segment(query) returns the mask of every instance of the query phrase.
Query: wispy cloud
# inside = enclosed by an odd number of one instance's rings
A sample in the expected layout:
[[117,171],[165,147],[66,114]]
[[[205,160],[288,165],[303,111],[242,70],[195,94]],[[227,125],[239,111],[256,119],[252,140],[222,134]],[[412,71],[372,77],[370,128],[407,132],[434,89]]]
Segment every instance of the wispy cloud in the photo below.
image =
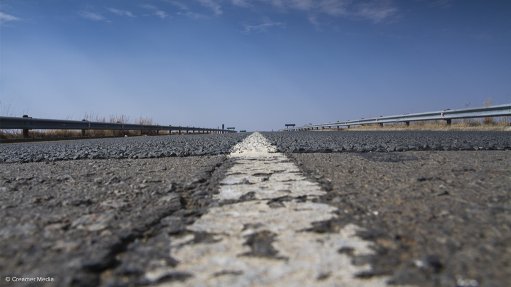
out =
[[208,16],[203,14],[192,11],[189,7],[189,6],[180,1],[172,0],[163,0],[166,2],[170,4],[175,7],[179,11],[176,13],[178,16],[182,16],[187,17],[193,19],[202,19],[209,18]]
[[269,5],[284,10],[298,10],[306,12],[310,12],[321,13],[332,15],[340,15],[344,14],[346,6],[352,3],[352,0],[251,0],[253,1],[245,0],[231,0],[232,4],[237,6],[244,7],[252,6],[257,3],[261,3]]
[[252,5],[249,0],[231,0],[231,3],[236,6],[241,7],[251,7]]
[[118,9],[114,8],[108,8],[108,12],[109,11],[114,14],[119,16],[134,17],[136,16],[131,12],[132,11]]
[[82,18],[93,21],[98,21],[98,22],[102,21],[109,22],[109,20],[101,14],[95,12],[87,11],[80,11],[79,14]]
[[392,2],[388,1],[375,1],[377,0],[369,2],[360,4],[355,8],[354,15],[370,20],[376,23],[378,23],[388,19],[394,16],[398,12],[397,8],[393,6]]
[[219,15],[223,14],[222,7],[220,1],[214,0],[197,0],[201,5],[212,10],[214,14],[218,16]]
[[156,10],[155,12],[154,10],[154,15],[162,19],[164,19],[168,17],[168,13],[162,10]]
[[453,6],[454,2],[454,0],[415,0],[421,2],[426,2],[430,7],[437,8],[449,8]]
[[[399,11],[393,0],[362,0],[358,1],[352,0],[193,0],[193,2],[188,2],[177,0],[161,0],[173,7],[166,6],[170,9],[179,10],[174,14],[195,19],[209,18],[212,14],[215,16],[220,16],[224,14],[224,8],[229,5],[234,8],[266,11],[270,9],[277,13],[296,11],[303,15],[311,24],[317,27],[326,20],[327,24],[331,19],[340,18],[345,18],[369,20],[375,23],[380,23],[395,18]],[[163,19],[169,17],[169,13],[159,7],[155,6],[153,2],[147,3],[139,6],[151,12],[142,15],[146,16],[151,15]],[[244,25],[245,32],[250,32],[263,31],[269,28],[281,25],[283,23],[271,21],[266,21],[262,23],[254,25]],[[109,21],[103,14],[89,11],[83,11],[79,13],[83,18],[94,21]],[[118,16],[131,17],[137,17],[132,11],[116,8],[107,8],[107,11]],[[202,14],[196,10],[197,6],[202,6],[213,13],[208,13]],[[452,0],[434,0],[440,2],[447,2]]]
[[198,13],[188,10],[184,10],[186,11],[181,11],[177,13],[177,15],[182,16],[189,17],[187,18],[194,19],[204,19],[211,18],[207,15]]
[[310,15],[308,18],[309,23],[310,23],[318,29],[320,28],[321,24],[316,15]]
[[397,8],[391,0],[367,0],[363,1],[343,0],[259,0],[257,1],[265,2],[282,9],[293,10],[299,10],[314,15],[317,20],[317,16],[322,14],[335,17],[358,17],[370,20],[374,22],[381,22],[395,15],[397,11]]
[[21,20],[18,17],[5,13],[1,11],[0,12],[0,24],[9,22],[14,21],[16,21]]
[[268,29],[278,27],[282,27],[286,24],[279,22],[273,21],[268,18],[265,18],[261,23],[253,25],[244,25],[244,31],[245,33],[249,33],[258,32],[258,33],[267,31]]
[[169,0],[164,1],[167,2],[174,6],[175,7],[181,10],[189,10],[188,6],[183,3],[179,1]]
[[274,6],[289,9],[294,9],[303,10],[305,11],[313,9],[315,5],[316,5],[320,2],[324,2],[323,1],[303,0],[263,0],[264,2],[268,2]]
[[147,10],[151,10],[152,14],[153,15],[162,19],[164,19],[168,17],[169,15],[167,12],[153,5],[145,4],[146,5],[141,5],[141,7],[147,9]]
[[[398,10],[394,4],[393,0],[363,0],[359,1],[349,0],[195,0],[202,5],[212,10],[216,16],[223,14],[223,5],[232,5],[241,8],[248,8],[255,9],[259,6],[264,5],[272,7],[281,11],[286,11],[295,10],[306,14],[308,19],[312,18],[317,20],[321,15],[333,17],[343,17],[360,18],[372,21],[376,23],[382,22],[393,17],[397,14]],[[447,2],[451,0],[435,0],[441,2]]]
[[351,1],[341,0],[323,0],[318,3],[318,8],[319,12],[332,16],[342,16],[348,14],[348,8],[350,3],[351,5]]

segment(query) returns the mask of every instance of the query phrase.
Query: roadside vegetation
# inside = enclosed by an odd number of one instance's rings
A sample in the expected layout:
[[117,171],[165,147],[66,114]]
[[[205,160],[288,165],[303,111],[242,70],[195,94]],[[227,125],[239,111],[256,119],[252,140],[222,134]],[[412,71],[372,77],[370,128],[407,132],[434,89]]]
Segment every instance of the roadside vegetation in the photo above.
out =
[[[342,127],[342,130],[437,130],[441,131],[445,130],[454,131],[452,130],[461,131],[465,130],[470,131],[475,131],[479,130],[484,131],[495,130],[493,131],[511,130],[511,117],[507,117],[493,118],[489,117],[482,119],[466,119],[452,120],[451,125],[447,125],[445,121],[426,121],[410,122],[409,127],[404,123],[392,123],[384,124],[383,127],[378,124],[372,124],[356,126],[353,126],[348,129]],[[333,129],[322,129],[325,130],[338,130],[335,128]]]
[[[40,139],[60,139],[90,137],[90,138],[115,137],[149,135],[156,135],[156,132],[145,131],[143,132],[139,130],[86,130],[84,137],[81,130],[29,130],[29,139],[35,140]],[[141,117],[131,122],[128,117],[124,115],[114,115],[107,117],[102,117],[89,114],[86,114],[83,119],[92,122],[115,123],[127,124],[130,123],[144,125],[154,125],[152,118]],[[21,130],[0,130],[0,140],[20,140],[24,138]]]

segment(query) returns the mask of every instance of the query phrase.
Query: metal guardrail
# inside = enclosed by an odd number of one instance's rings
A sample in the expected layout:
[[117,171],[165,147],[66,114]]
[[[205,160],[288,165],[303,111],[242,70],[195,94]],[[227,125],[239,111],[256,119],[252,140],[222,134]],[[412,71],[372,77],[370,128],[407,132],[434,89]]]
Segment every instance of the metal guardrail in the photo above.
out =
[[350,126],[370,124],[378,124],[382,126],[387,123],[404,123],[409,126],[410,122],[420,121],[443,120],[449,125],[451,124],[452,120],[457,119],[477,118],[494,117],[511,116],[511,104],[506,104],[504,105],[499,105],[486,107],[462,109],[458,109],[454,110],[448,109],[440,111],[408,114],[403,115],[385,116],[356,120],[353,120],[341,122],[340,121],[322,124],[306,125],[299,127],[287,129],[288,130],[311,130],[316,129],[350,127]]
[[45,129],[60,130],[82,130],[82,136],[85,136],[86,130],[114,130],[127,131],[131,130],[152,131],[159,133],[159,131],[178,131],[178,133],[184,132],[189,133],[189,132],[208,133],[234,133],[237,131],[231,130],[217,129],[193,127],[173,126],[151,125],[130,124],[120,123],[114,123],[96,122],[84,120],[81,121],[71,120],[45,119],[37,118],[33,118],[26,116],[20,117],[6,117],[0,116],[0,130],[5,129],[22,129],[24,137],[28,137],[28,131],[32,129],[39,130]]

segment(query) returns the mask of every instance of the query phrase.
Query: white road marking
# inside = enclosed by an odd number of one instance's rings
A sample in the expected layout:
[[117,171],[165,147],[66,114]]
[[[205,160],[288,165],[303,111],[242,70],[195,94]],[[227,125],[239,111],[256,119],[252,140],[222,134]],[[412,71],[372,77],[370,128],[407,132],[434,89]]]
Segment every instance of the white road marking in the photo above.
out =
[[[315,222],[328,220],[336,217],[336,208],[326,204],[311,202],[325,193],[318,184],[308,181],[299,170],[284,154],[276,153],[275,149],[260,133],[254,133],[233,148],[231,156],[236,161],[223,181],[216,199],[227,204],[212,208],[187,229],[192,233],[171,239],[171,256],[180,262],[175,268],[167,267],[151,270],[146,273],[146,278],[153,281],[177,272],[189,273],[191,277],[183,281],[172,281],[160,284],[163,286],[386,286],[387,277],[373,277],[365,280],[355,277],[357,273],[370,270],[369,265],[352,265],[350,256],[337,252],[342,248],[350,248],[355,255],[372,255],[371,244],[355,235],[360,228],[350,223],[337,233],[319,233],[306,231]],[[271,246],[275,252],[271,256],[254,256],[247,244],[248,237],[261,233],[273,235]],[[195,242],[193,232],[210,234],[212,239],[205,242]],[[280,202],[277,206],[271,206],[271,200],[286,196],[288,200]],[[228,200],[238,200],[245,199],[230,205]]]

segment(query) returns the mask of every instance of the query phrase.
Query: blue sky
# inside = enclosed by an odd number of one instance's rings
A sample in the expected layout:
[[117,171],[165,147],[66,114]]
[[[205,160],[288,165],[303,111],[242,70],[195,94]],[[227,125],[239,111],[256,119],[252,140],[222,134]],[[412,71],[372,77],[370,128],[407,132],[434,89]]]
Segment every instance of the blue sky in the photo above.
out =
[[256,130],[278,129],[290,122],[298,124],[355,119],[362,117],[480,106],[489,99],[493,104],[511,103],[511,1],[434,0],[382,1],[320,0],[105,0],[89,1],[67,0],[0,0],[0,113],[18,116],[25,113],[35,117],[82,119],[86,113],[100,116],[127,115],[132,121],[140,117],[148,117],[161,124],[188,125],[216,127],[224,123],[241,129]]

